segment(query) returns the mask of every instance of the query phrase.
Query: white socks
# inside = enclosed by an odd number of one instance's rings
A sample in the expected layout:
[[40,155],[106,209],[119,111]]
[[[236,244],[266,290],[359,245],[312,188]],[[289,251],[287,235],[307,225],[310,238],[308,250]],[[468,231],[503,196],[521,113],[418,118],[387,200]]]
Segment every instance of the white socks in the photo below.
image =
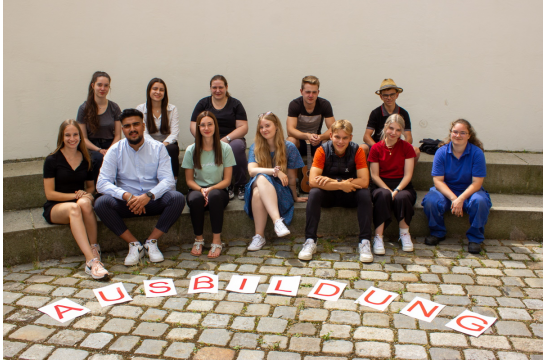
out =
[[400,235],[409,234],[409,228],[404,228],[406,229],[401,228],[399,229],[400,231]]

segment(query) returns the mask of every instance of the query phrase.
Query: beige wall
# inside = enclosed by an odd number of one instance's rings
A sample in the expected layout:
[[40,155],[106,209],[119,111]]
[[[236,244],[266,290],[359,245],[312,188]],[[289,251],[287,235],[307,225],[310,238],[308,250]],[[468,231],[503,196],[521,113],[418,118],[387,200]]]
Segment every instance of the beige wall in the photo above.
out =
[[193,141],[187,126],[194,106],[199,99],[209,94],[208,82],[211,76],[220,73],[229,79],[230,92],[244,104],[250,120],[249,143],[254,139],[257,114],[271,110],[285,120],[289,101],[299,95],[300,78],[309,74],[318,75],[322,84],[321,96],[331,101],[336,119],[347,118],[355,124],[355,141],[361,142],[369,112],[381,103],[374,93],[383,78],[390,77],[406,90],[397,100],[411,115],[415,143],[422,138],[444,138],[449,122],[462,116],[474,124],[487,149],[542,151],[543,117],[543,1],[466,0],[312,1],[277,0],[187,1],[98,0],[88,1],[58,0],[5,0],[4,8],[4,160],[46,156],[54,147],[59,123],[66,118],[75,118],[78,107],[85,99],[89,80],[95,70],[106,70],[112,77],[112,91],[109,97],[123,108],[134,107],[145,101],[146,82],[157,76],[166,80],[172,104],[179,106],[181,120],[180,140],[184,148]]

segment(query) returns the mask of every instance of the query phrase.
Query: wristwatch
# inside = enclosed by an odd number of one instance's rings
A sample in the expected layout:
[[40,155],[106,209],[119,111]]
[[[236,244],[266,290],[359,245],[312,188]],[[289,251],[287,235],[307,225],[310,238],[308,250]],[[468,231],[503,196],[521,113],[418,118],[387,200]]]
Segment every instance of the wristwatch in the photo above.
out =
[[230,137],[228,136],[226,136],[226,138],[230,144],[231,140],[232,141]]
[[154,200],[154,194],[150,191],[149,191],[145,194],[151,199],[149,200]]

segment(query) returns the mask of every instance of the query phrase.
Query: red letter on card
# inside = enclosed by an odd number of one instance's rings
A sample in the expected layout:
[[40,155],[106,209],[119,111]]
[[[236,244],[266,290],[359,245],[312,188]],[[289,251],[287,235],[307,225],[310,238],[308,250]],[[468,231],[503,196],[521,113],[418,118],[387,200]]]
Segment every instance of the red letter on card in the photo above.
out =
[[150,292],[153,293],[164,293],[169,291],[172,289],[168,286],[154,286],[157,284],[169,284],[166,282],[155,282],[149,284],[149,287],[155,289],[160,289],[160,288],[165,289],[167,290],[159,291],[155,291],[150,289]]
[[[332,284],[326,283],[321,283],[315,292],[316,295],[325,296],[334,296],[339,293],[340,289],[338,286]],[[331,294],[324,294],[320,293],[320,291],[324,285],[327,285],[335,288],[335,292]]]
[[101,290],[100,292],[99,290],[99,294],[104,301],[115,301],[120,300],[124,298],[124,295],[122,291],[118,286],[117,288],[116,288],[120,296],[119,298],[115,299],[106,299],[106,298]]
[[[213,288],[213,283],[212,285],[213,279],[207,276],[202,276],[200,277],[195,278],[194,286],[194,290],[203,289],[209,289]],[[206,287],[198,287],[199,283],[206,283],[210,285]],[[203,278],[209,279],[206,281],[201,281],[201,279],[205,279]]]
[[363,299],[367,302],[371,304],[378,305],[382,305],[386,303],[392,296],[393,295],[388,295],[383,301],[379,303],[372,302],[368,299],[376,292],[373,290]]
[[463,325],[461,321],[466,318],[472,318],[477,319],[481,321],[486,325],[489,323],[485,320],[481,318],[473,316],[460,316],[456,321],[457,325],[458,325],[463,328],[472,331],[481,331],[486,327],[473,323],[470,324],[473,325],[477,327],[476,329],[472,329],[467,327]]
[[[62,314],[72,310],[78,311],[82,311],[85,310],[81,308],[67,307],[69,306],[59,305],[55,305],[54,307],[58,315],[59,319],[63,319],[63,315]],[[66,309],[68,309],[64,311],[60,311],[60,309],[61,307]]]

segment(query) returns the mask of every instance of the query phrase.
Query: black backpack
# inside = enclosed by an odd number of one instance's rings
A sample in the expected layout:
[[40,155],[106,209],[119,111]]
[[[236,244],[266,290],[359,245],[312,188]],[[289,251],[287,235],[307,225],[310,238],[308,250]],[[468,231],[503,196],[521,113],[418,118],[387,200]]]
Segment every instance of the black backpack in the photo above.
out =
[[437,151],[442,140],[437,139],[435,140],[428,138],[420,141],[422,144],[419,148],[421,152],[424,152],[431,155],[435,155],[436,151]]

